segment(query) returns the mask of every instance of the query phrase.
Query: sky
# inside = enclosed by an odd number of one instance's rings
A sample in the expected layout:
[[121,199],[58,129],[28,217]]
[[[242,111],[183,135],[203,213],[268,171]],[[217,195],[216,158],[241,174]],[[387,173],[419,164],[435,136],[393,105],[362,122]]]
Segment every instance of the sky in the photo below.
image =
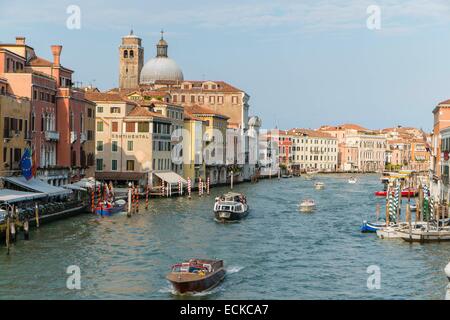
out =
[[[122,37],[132,30],[143,40],[146,61],[155,56],[155,45],[163,28],[170,55],[182,69],[186,80],[223,80],[247,92],[250,96],[250,115],[257,115],[262,119],[264,128],[286,129],[295,127],[314,128],[327,124],[356,123],[372,129],[396,126],[413,126],[429,130],[432,126],[432,110],[439,102],[450,98],[450,0],[224,0],[106,1],[70,0],[8,1],[0,0],[0,42],[13,43],[16,36],[25,36],[27,43],[34,48],[39,56],[51,59],[50,44],[63,44],[61,60],[63,65],[75,71],[74,80],[93,85],[103,90],[118,86],[118,48]],[[67,22],[73,11],[68,10],[73,4],[80,9],[80,28],[67,28]],[[379,28],[368,27],[372,21],[379,21]],[[380,15],[374,14],[373,5],[378,6]]]

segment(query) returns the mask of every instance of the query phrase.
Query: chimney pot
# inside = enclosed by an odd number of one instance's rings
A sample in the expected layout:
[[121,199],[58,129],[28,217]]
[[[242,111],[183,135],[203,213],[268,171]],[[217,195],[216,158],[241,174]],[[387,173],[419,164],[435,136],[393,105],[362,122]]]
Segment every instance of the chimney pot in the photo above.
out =
[[21,36],[17,36],[16,39],[16,44],[19,45],[24,45],[25,43],[25,37]]
[[53,56],[53,62],[54,64],[59,66],[60,64],[60,57],[62,49],[62,46],[60,45],[53,45],[52,44],[51,49]]

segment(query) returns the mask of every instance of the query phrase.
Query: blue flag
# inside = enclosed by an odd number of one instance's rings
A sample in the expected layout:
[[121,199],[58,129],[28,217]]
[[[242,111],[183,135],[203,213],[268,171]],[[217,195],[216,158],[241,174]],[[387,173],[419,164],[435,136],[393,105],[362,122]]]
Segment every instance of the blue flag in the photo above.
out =
[[26,148],[20,162],[21,172],[22,170],[22,175],[28,180],[30,180],[32,177],[32,165],[31,156],[29,148]]

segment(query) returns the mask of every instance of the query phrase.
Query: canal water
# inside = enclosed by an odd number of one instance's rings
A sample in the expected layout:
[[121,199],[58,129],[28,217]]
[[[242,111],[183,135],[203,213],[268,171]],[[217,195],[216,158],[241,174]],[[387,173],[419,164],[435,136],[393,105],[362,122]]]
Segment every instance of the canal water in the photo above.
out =
[[[186,198],[151,199],[149,211],[145,211],[143,202],[139,213],[128,219],[124,213],[103,220],[87,214],[45,225],[31,233],[31,241],[17,241],[8,257],[5,248],[0,247],[0,299],[187,299],[173,294],[165,276],[172,264],[193,257],[214,257],[224,259],[228,273],[224,282],[210,292],[188,297],[192,299],[443,299],[447,282],[443,269],[450,259],[450,244],[409,244],[400,240],[380,240],[373,234],[360,234],[359,229],[362,219],[375,215],[376,199],[372,194],[381,187],[378,175],[360,175],[357,184],[349,184],[345,175],[318,175],[316,179],[325,183],[325,190],[314,190],[314,182],[302,178],[263,180],[255,184],[239,184],[233,189],[247,194],[251,211],[247,218],[239,223],[225,225],[214,222],[212,211],[215,196],[228,190],[226,186],[211,189],[211,195],[199,198],[196,193],[191,201]],[[81,272],[81,290],[70,290],[66,288],[67,266],[78,265]],[[380,289],[367,289],[367,268],[372,265],[379,266],[381,274]],[[297,204],[306,197],[316,199],[317,209],[314,213],[299,213]]]

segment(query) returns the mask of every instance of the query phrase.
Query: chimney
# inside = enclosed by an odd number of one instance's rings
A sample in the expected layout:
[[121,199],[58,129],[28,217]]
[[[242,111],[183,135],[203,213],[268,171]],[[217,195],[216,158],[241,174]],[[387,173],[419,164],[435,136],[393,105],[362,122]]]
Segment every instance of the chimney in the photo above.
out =
[[53,56],[53,63],[58,66],[60,65],[60,57],[62,49],[62,46],[60,45],[53,45],[52,44],[51,49]]
[[19,36],[17,36],[16,39],[16,45],[25,45],[25,37]]

